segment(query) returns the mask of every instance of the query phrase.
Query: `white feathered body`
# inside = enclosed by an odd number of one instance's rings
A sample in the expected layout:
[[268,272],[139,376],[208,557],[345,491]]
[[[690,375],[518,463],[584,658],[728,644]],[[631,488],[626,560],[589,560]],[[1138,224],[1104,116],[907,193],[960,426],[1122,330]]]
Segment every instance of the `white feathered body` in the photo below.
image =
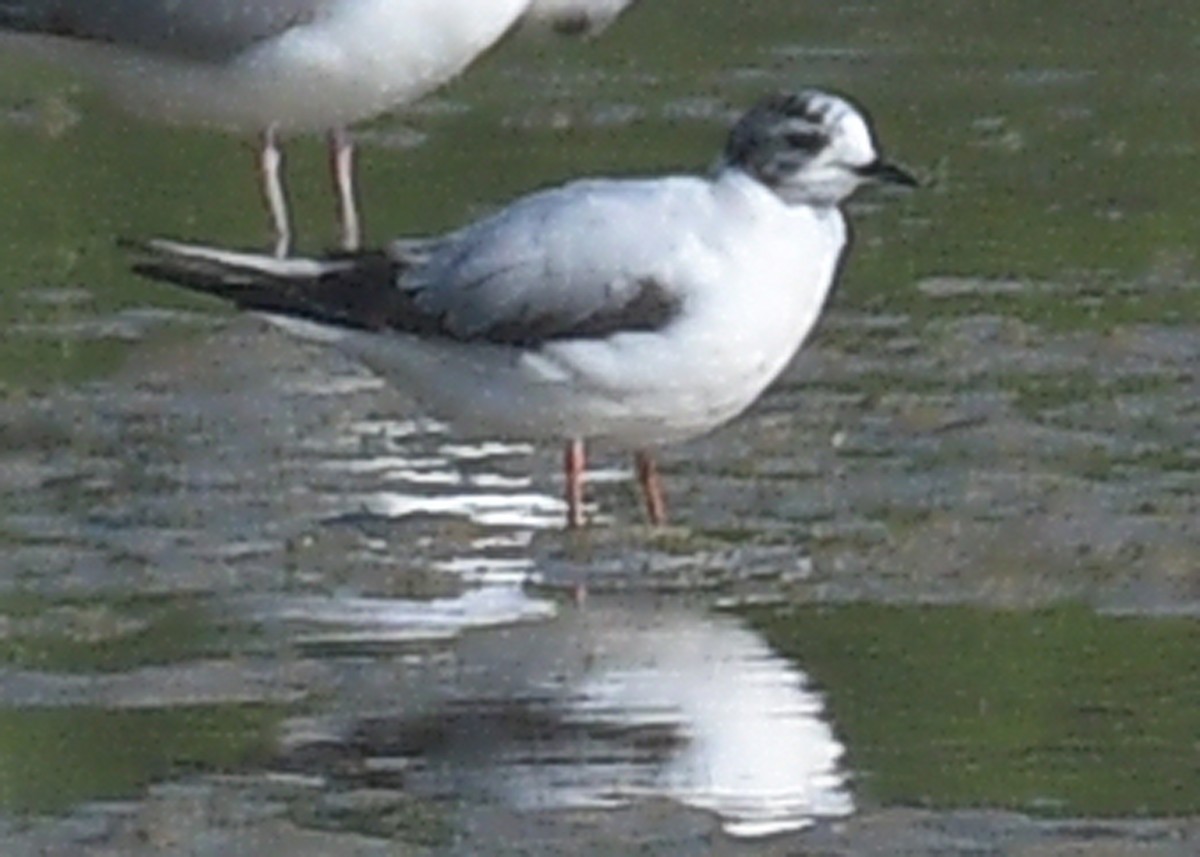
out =
[[[599,439],[635,449],[690,438],[714,428],[745,410],[787,365],[815,323],[831,287],[846,240],[845,220],[836,207],[789,206],[771,191],[739,171],[729,169],[713,180],[685,177],[640,181],[583,181],[531,196],[454,236],[454,240],[473,249],[472,262],[506,305],[466,309],[507,314],[522,302],[549,307],[576,299],[598,304],[641,280],[654,280],[680,299],[679,311],[664,329],[620,332],[608,336],[552,339],[533,348],[394,333],[370,333],[278,316],[269,318],[293,334],[340,347],[466,433],[537,439]],[[440,301],[456,312],[455,295]]]
[[496,42],[523,14],[530,0],[348,0],[331,4],[314,20],[262,41],[222,63],[180,58],[98,41],[23,35],[8,36],[9,40],[81,69],[133,113],[170,122],[208,125],[253,132],[273,125],[283,132],[312,131],[350,124],[418,99],[458,75],[470,62]]

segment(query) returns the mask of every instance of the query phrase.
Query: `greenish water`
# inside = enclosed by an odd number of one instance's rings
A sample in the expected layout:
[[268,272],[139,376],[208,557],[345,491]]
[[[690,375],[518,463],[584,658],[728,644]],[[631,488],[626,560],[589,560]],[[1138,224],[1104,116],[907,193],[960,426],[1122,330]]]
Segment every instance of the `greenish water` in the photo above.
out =
[[1026,612],[956,607],[905,608],[867,605],[803,608],[752,612],[752,621],[779,650],[803,665],[826,695],[831,717],[849,750],[849,761],[864,797],[880,804],[939,808],[1001,808],[1060,816],[1186,815],[1200,812],[1200,771],[1195,754],[1200,727],[1200,624],[1193,619],[1110,618],[1076,606]]
[[64,812],[85,801],[137,798],[153,782],[205,772],[238,771],[270,757],[274,729],[283,715],[282,709],[258,705],[224,705],[120,710],[84,707],[9,710],[0,712],[0,810],[27,814]]
[[209,607],[184,600],[143,597],[112,598],[104,597],[68,601],[26,596],[0,597],[0,620],[4,621],[0,639],[0,662],[19,669],[102,674],[148,666],[174,663],[225,651],[242,635],[217,626]]
[[185,675],[158,674],[138,681],[129,675],[140,668],[164,668],[229,656],[233,638],[215,625],[213,613],[200,604],[177,599],[139,598],[58,601],[14,594],[0,600],[0,661],[10,678],[26,674],[24,699],[6,694],[9,707],[0,708],[0,810],[19,813],[62,813],[85,801],[135,798],[154,782],[204,772],[237,771],[266,760],[272,754],[276,728],[288,708],[260,701],[216,703],[190,702],[190,693],[220,698],[228,691],[217,681],[191,688]]

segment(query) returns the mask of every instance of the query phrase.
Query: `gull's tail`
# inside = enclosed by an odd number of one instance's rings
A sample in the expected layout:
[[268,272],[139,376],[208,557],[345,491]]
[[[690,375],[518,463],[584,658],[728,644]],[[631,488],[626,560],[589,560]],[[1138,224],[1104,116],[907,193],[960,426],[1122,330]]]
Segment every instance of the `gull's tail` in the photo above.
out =
[[145,277],[222,298],[241,309],[347,328],[374,331],[396,327],[398,319],[411,317],[411,301],[396,281],[407,264],[381,251],[320,259],[280,258],[158,239],[127,243],[136,256],[132,270]]

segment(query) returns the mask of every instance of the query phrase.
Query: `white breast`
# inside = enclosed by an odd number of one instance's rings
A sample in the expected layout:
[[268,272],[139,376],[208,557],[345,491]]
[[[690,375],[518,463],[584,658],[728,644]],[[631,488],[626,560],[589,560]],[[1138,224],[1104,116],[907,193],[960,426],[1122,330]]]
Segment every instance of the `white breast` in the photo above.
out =
[[832,284],[846,236],[844,219],[838,210],[785,206],[773,193],[742,177],[729,177],[713,186],[709,224],[697,226],[690,249],[675,262],[696,278],[680,319],[662,333],[628,333],[603,341],[556,344],[543,349],[577,386],[593,392],[589,402],[566,413],[578,417],[578,425],[564,428],[564,435],[600,438],[631,446],[669,442],[702,434],[743,412],[785,368],[816,323]]

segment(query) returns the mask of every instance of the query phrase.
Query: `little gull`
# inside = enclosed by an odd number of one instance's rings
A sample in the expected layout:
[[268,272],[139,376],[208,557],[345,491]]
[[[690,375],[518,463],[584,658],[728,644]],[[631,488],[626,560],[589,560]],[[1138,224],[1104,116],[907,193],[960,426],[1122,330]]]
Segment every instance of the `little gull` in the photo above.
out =
[[276,256],[286,256],[291,244],[291,225],[281,173],[280,134],[328,130],[331,168],[337,196],[342,247],[357,250],[361,233],[353,179],[353,149],[345,127],[415,100],[453,78],[523,18],[544,22],[563,32],[594,32],[606,26],[632,0],[183,0],[0,0],[0,33],[10,37],[3,43],[22,46],[81,69],[135,113],[176,123],[204,124],[261,135],[259,168],[274,231]]
[[666,511],[652,449],[702,434],[742,413],[787,365],[814,325],[832,285],[847,241],[847,226],[839,205],[866,181],[916,185],[910,174],[881,158],[864,113],[842,97],[812,90],[768,97],[737,121],[713,175],[578,181],[527,196],[489,216],[441,237],[396,240],[380,250],[319,259],[285,259],[161,240],[140,244],[136,272],[214,295],[258,313],[300,338],[334,345],[422,401],[428,409],[469,434],[566,441],[566,500],[570,527],[583,522],[584,440],[604,441],[636,451],[636,470],[651,523],[664,524]]

